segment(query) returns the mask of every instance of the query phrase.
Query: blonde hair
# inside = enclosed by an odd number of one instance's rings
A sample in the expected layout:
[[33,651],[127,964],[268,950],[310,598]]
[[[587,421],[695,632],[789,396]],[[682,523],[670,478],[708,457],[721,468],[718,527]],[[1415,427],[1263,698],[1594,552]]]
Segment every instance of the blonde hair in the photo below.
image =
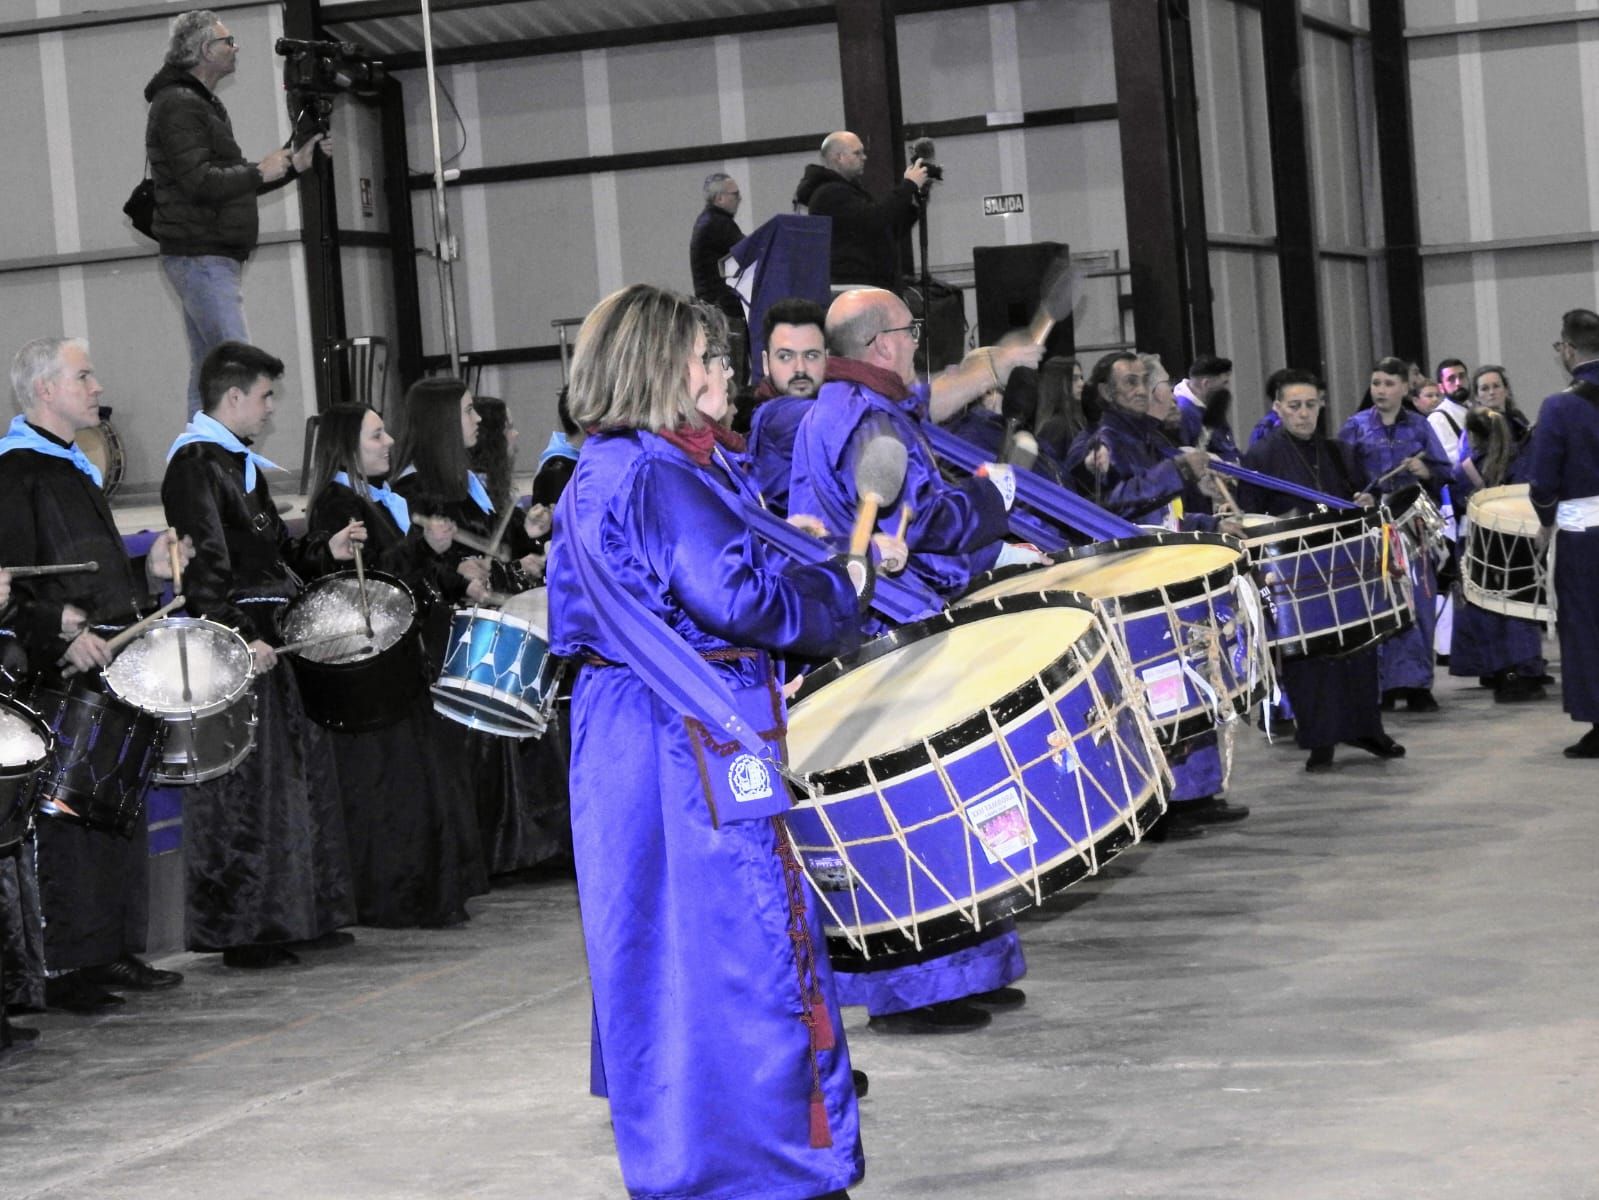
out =
[[680,295],[651,285],[635,284],[606,296],[587,316],[577,337],[571,368],[569,407],[571,417],[581,428],[638,428],[656,432],[685,424],[703,424],[687,388],[688,362],[702,324],[691,301]]

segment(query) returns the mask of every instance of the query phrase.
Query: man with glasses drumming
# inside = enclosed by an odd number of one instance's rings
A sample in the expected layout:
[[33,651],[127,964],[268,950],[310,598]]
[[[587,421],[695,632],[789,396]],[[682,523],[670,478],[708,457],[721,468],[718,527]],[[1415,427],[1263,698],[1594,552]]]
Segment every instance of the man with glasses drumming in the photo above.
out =
[[[910,550],[907,570],[944,597],[959,595],[976,574],[1006,562],[1039,562],[1038,552],[1006,544],[1007,512],[1015,493],[1012,468],[990,464],[987,476],[947,481],[919,427],[927,417],[931,388],[916,381],[913,360],[922,327],[899,298],[881,289],[858,289],[839,295],[826,316],[827,380],[798,427],[790,485],[790,511],[816,516],[833,530],[849,530],[858,506],[854,467],[865,441],[884,433],[897,438],[907,449],[907,473],[900,494],[883,507],[877,529],[895,535],[908,508],[903,538]],[[1026,971],[1015,928],[1008,921],[938,946],[936,952],[875,957],[859,972],[835,963],[840,1003],[867,1005],[872,1030],[885,1033],[946,1033],[980,1028],[991,1021],[990,1011],[1021,1006],[1026,996],[1010,984]]]
[[187,412],[191,418],[201,409],[199,370],[209,350],[225,341],[249,342],[241,291],[242,266],[258,243],[257,196],[282,186],[311,167],[318,143],[328,155],[332,146],[318,133],[294,151],[278,147],[257,162],[247,161],[234,138],[230,117],[214,89],[237,68],[238,41],[211,10],[186,11],[173,21],[164,64],[144,88],[149,107],[145,141],[149,171],[155,187],[154,233],[160,245],[161,266],[180,300],[191,359]]

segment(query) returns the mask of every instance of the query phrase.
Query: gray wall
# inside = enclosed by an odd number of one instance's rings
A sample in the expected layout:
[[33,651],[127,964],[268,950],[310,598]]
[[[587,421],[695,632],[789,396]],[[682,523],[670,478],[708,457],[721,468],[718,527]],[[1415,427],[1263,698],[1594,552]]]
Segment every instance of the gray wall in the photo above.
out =
[[[466,168],[684,146],[825,133],[843,124],[836,29],[817,27],[442,68],[440,105],[443,154],[451,166]],[[800,153],[638,170],[450,188],[450,220],[463,252],[455,273],[462,348],[468,351],[551,343],[553,320],[582,316],[607,291],[636,280],[689,290],[688,231],[702,204],[701,181],[714,169],[737,177],[744,197],[738,220],[746,232],[789,207],[794,187],[813,154]],[[1125,260],[1126,235],[1114,121],[943,138],[937,148],[948,182],[935,193],[930,230],[934,272],[970,286],[973,246],[1064,239],[1076,250],[1113,250]],[[1114,102],[1108,0],[1022,0],[985,8],[899,19],[898,34],[904,117],[908,124],[981,114]],[[506,397],[524,434],[522,445],[540,444],[553,426],[558,366],[487,367],[480,390]],[[1121,341],[1115,280],[1091,280],[1077,320],[1079,342]],[[432,159],[423,73],[403,72],[412,168],[429,170]],[[426,354],[443,353],[438,291],[432,265],[423,261],[420,291]],[[983,194],[1024,191],[1028,211],[1002,219],[980,215]],[[419,244],[432,238],[431,195],[416,193],[412,206]]]
[[[1509,368],[1519,403],[1530,410],[1565,381],[1549,345],[1558,336],[1560,312],[1573,307],[1599,308],[1599,20],[1592,2],[1411,0],[1407,7],[1412,97],[1429,345],[1434,359],[1453,354],[1473,365],[1497,361]],[[1472,29],[1472,22],[1580,12],[1586,19],[1508,29]]]
[[[6,358],[31,337],[65,334],[87,336],[127,458],[126,488],[151,492],[159,486],[166,448],[184,423],[189,360],[179,307],[158,267],[153,245],[131,230],[120,206],[143,170],[144,85],[158,67],[166,44],[167,17],[114,26],[0,39],[0,89],[8,115],[0,140],[8,170],[7,219],[0,224],[0,349]],[[305,412],[315,406],[303,257],[296,240],[301,221],[295,189],[286,187],[262,201],[261,224],[265,244],[245,270],[246,309],[253,339],[285,359],[288,369],[271,435],[263,451],[286,467],[298,467]],[[289,134],[271,42],[281,33],[281,6],[269,3],[226,13],[225,20],[241,40],[241,71],[219,88],[245,153],[259,157]],[[17,19],[132,6],[130,0],[22,0]]]

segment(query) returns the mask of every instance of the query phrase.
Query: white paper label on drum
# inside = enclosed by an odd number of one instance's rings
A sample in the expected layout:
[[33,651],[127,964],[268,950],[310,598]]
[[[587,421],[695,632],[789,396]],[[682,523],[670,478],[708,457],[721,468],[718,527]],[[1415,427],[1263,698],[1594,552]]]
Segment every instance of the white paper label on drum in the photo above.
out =
[[766,799],[773,795],[771,776],[765,764],[757,757],[744,752],[733,759],[728,771],[729,786],[735,800],[742,803]]
[[1145,685],[1147,699],[1152,716],[1159,717],[1181,711],[1189,704],[1189,696],[1181,660],[1173,660],[1144,669],[1140,673]]
[[967,805],[965,812],[982,845],[989,863],[994,864],[1034,844],[1037,840],[1031,828],[1017,788],[1012,784],[994,795]]

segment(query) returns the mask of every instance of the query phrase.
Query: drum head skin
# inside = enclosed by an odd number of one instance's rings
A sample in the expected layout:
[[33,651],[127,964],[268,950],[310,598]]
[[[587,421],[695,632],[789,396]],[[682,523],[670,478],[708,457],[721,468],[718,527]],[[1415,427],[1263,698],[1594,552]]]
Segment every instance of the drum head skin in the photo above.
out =
[[1528,538],[1535,537],[1541,524],[1531,503],[1529,484],[1522,483],[1482,489],[1474,493],[1468,505],[1469,519],[1473,524]]
[[7,699],[0,697],[0,777],[27,775],[40,767],[50,752],[51,733],[38,716]]
[[1079,592],[1096,600],[1119,599],[1125,611],[1162,603],[1168,598],[1183,599],[1211,590],[1210,577],[1219,572],[1236,574],[1248,568],[1240,543],[1225,536],[1199,533],[1158,534],[1100,542],[1058,555],[1046,566],[994,571],[980,579],[958,603],[965,604],[1003,596],[1055,590]]
[[416,605],[410,589],[400,580],[383,572],[366,571],[366,591],[373,632],[370,638],[366,635],[361,608],[359,579],[352,569],[316,579],[291,602],[281,624],[285,644],[346,632],[350,635],[293,652],[315,663],[332,664],[351,662],[375,656],[395,646],[409,632],[416,619]]
[[[250,686],[253,664],[251,650],[239,634],[226,626],[199,618],[166,618],[143,632],[119,653],[103,676],[115,696],[132,706],[160,715],[179,715],[220,710],[232,704]],[[189,694],[184,696],[185,659]]]

